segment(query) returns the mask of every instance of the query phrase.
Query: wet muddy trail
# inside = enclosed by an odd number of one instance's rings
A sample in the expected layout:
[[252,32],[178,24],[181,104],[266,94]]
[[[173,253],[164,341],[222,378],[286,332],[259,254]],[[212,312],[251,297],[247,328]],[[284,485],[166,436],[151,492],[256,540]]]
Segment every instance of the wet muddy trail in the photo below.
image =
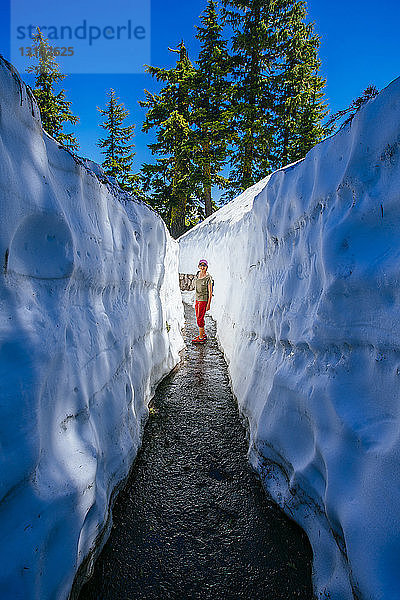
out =
[[215,339],[215,323],[206,316],[207,344],[199,347],[189,343],[197,333],[192,308],[185,305],[186,324],[185,333],[187,346],[180,367],[158,387],[140,451],[124,488],[120,493],[114,506],[112,533],[97,561],[93,577],[81,590],[79,600],[223,600],[274,600],[312,600],[311,568],[312,552],[306,536],[297,525],[290,521],[266,495],[257,477],[248,465],[246,433],[240,422],[235,401],[230,390],[226,364]]

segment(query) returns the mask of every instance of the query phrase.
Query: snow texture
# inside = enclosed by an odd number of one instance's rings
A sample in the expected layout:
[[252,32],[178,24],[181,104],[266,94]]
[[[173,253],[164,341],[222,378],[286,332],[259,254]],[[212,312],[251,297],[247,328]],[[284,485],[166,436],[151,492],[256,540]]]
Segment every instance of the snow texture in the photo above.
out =
[[108,523],[110,501],[114,488],[127,474],[141,442],[142,428],[148,414],[147,406],[157,382],[177,364],[182,341],[183,312],[178,282],[178,245],[170,238],[161,219],[145,204],[127,199],[125,194],[106,179],[100,168],[89,161],[78,161],[42,130],[38,108],[31,94],[9,64],[0,59],[0,251],[3,262],[0,289],[0,363],[2,387],[0,405],[0,529],[2,542],[0,580],[1,600],[62,600],[68,597],[76,571]]
[[228,361],[233,388],[241,411],[250,423],[250,458],[273,497],[307,532],[314,551],[314,585],[318,598],[377,600],[398,600],[400,596],[400,487],[399,483],[400,433],[400,237],[400,78],[356,114],[351,124],[310,151],[305,159],[276,172],[259,182],[180,239],[180,273],[195,272],[199,257],[207,257],[216,284],[211,310],[218,323],[218,335]]

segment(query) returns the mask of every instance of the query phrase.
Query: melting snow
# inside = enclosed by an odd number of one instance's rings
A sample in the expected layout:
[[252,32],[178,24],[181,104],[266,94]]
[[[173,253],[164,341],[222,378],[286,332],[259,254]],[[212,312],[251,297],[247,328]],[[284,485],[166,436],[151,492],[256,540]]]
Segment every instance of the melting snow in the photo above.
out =
[[41,129],[39,113],[31,94],[6,62],[0,59],[0,201],[1,205],[0,254],[3,258],[0,292],[0,363],[2,387],[0,409],[0,522],[2,546],[0,586],[2,600],[67,599],[76,570],[106,524],[112,490],[127,474],[139,446],[148,403],[159,380],[176,365],[183,342],[180,331],[184,318],[177,277],[178,246],[169,236],[161,219],[143,203],[129,200],[91,161],[76,160]]
[[319,598],[341,599],[392,600],[400,598],[399,452],[400,410],[400,239],[400,82],[399,78],[355,116],[350,126],[316,146],[304,160],[279,171],[259,182],[180,239],[180,273],[194,273],[199,257],[207,257],[215,282],[215,294],[210,311],[217,321],[219,338],[229,363],[232,385],[242,413],[248,418],[250,430],[250,458],[273,497],[307,532],[314,550],[314,585]]

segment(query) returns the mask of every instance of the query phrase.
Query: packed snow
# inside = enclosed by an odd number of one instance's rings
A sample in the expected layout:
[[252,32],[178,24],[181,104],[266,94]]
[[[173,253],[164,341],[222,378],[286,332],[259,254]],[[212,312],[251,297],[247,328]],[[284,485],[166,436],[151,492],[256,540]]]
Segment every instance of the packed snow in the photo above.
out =
[[2,389],[0,407],[0,518],[1,544],[0,593],[2,600],[62,600],[67,598],[78,567],[110,525],[109,509],[112,492],[127,474],[141,442],[142,429],[148,413],[147,406],[157,382],[178,363],[182,340],[183,313],[178,282],[178,246],[170,237],[161,219],[143,203],[127,200],[125,194],[107,179],[96,164],[76,159],[42,131],[38,109],[32,95],[9,64],[0,59],[0,201],[1,205],[0,246],[2,273],[0,288],[0,362]]
[[400,316],[400,78],[358,112],[349,125],[311,150],[305,159],[276,172],[260,182],[180,238],[180,273],[195,273],[199,257],[207,258],[215,286],[211,312],[218,325],[218,335],[228,361],[233,389],[243,415],[248,419],[250,434],[250,459],[259,472],[268,491],[290,516],[300,523],[308,535],[314,551],[314,586],[318,598],[336,600],[398,600],[400,596],[400,463]]

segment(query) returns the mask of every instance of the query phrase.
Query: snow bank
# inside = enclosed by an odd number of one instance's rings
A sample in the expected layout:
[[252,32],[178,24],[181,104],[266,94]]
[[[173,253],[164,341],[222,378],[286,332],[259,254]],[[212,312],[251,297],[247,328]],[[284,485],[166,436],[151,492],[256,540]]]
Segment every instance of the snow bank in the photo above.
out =
[[400,396],[400,78],[355,116],[351,125],[314,148],[305,159],[262,180],[180,239],[180,272],[194,273],[199,257],[206,256],[216,283],[212,312],[218,323],[218,334],[228,360],[233,388],[250,428],[250,459],[261,473],[266,486],[278,503],[306,529],[314,551],[314,580],[317,597],[333,599],[394,600],[400,599],[400,523],[398,513],[400,502],[399,468]]
[[0,406],[0,527],[2,544],[0,579],[1,600],[61,600],[68,597],[75,572],[106,524],[112,490],[126,475],[138,449],[149,400],[157,382],[176,364],[183,343],[180,332],[183,316],[177,273],[178,246],[169,236],[161,220],[147,206],[135,201],[125,201],[123,193],[109,183],[94,163],[77,161],[42,130],[37,105],[10,65],[0,60],[0,199],[1,206],[0,245],[2,268],[0,288],[0,364],[2,388]]

